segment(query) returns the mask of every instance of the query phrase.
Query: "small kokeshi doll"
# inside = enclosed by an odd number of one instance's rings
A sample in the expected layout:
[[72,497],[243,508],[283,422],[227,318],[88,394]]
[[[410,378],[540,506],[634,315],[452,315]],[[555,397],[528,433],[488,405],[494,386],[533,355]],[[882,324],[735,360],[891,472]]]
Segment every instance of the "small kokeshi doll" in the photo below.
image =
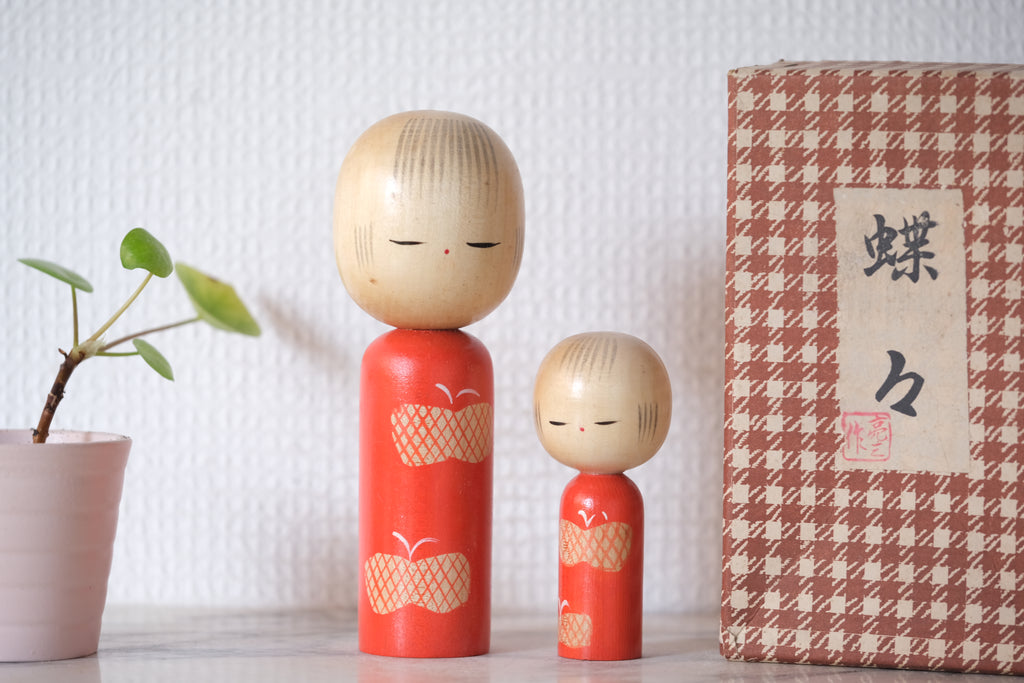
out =
[[646,343],[627,334],[596,332],[571,336],[554,347],[544,359],[537,374],[534,397],[536,428],[542,445],[557,461],[581,471],[566,487],[561,500],[559,530],[559,656],[589,660],[619,660],[639,658],[642,652],[643,544],[643,502],[640,490],[623,472],[649,461],[665,440],[671,417],[671,392],[668,374],[660,358]]
[[471,118],[447,112],[420,111],[395,115],[373,125],[354,143],[340,170],[334,208],[334,236],[337,261],[344,285],[357,304],[376,319],[398,328],[382,335],[367,348],[362,362],[360,395],[359,536],[359,648],[365,652],[390,656],[449,657],[483,654],[489,650],[493,449],[493,371],[489,353],[480,341],[458,329],[485,317],[507,296],[518,272],[523,252],[524,212],[521,178],[509,149],[491,129]]

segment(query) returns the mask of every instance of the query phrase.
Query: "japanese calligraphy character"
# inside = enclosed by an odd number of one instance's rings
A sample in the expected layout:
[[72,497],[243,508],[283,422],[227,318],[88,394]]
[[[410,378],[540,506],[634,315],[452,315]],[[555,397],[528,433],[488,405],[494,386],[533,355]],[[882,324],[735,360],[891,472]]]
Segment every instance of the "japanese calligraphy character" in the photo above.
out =
[[879,214],[873,214],[877,225],[876,232],[871,236],[865,236],[865,244],[868,253],[875,261],[872,265],[864,269],[865,275],[870,276],[884,265],[895,266],[897,255],[893,249],[893,244],[898,235],[898,231],[885,225],[885,217]]
[[[910,271],[895,268],[892,275],[893,280],[897,280],[901,276],[905,274],[916,284],[920,275],[921,259],[934,259],[935,253],[921,250],[929,243],[927,236],[929,229],[936,226],[935,222],[930,220],[929,212],[925,211],[919,216],[914,217],[913,223],[908,224],[904,217],[904,228],[898,232],[904,236],[904,244],[906,251],[897,259],[897,263],[912,262]],[[937,279],[938,272],[935,268],[925,265],[924,267],[933,280]]]
[[[893,267],[891,278],[895,281],[905,275],[914,283],[918,282],[922,266],[934,281],[939,273],[935,268],[920,262],[935,258],[935,253],[924,249],[929,243],[927,236],[929,230],[938,224],[931,220],[928,212],[924,211],[918,216],[914,216],[912,223],[903,218],[904,227],[899,230],[886,225],[886,218],[880,214],[874,214],[876,229],[872,235],[864,237],[867,253],[875,261],[863,270],[866,276],[870,276],[883,266]],[[896,242],[899,235],[903,235],[902,252],[898,250]],[[898,264],[909,263],[909,268],[899,268]]]
[[881,402],[890,391],[898,384],[906,380],[911,380],[912,385],[902,399],[891,405],[891,409],[911,417],[915,417],[917,413],[912,404],[920,392],[924,384],[924,378],[917,373],[909,372],[902,374],[906,361],[904,356],[899,352],[892,350],[888,350],[891,366],[888,376],[876,393],[875,400]]

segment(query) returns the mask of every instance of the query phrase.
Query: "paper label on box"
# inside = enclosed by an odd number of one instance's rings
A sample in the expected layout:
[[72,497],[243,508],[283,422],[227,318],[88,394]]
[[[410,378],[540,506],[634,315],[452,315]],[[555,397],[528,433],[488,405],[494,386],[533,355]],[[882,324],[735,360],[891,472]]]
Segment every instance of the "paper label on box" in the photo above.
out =
[[838,316],[839,339],[837,352],[839,413],[836,426],[842,431],[841,447],[835,458],[838,468],[942,473],[967,472],[970,466],[967,371],[966,261],[962,191],[955,189],[842,188],[835,188]]

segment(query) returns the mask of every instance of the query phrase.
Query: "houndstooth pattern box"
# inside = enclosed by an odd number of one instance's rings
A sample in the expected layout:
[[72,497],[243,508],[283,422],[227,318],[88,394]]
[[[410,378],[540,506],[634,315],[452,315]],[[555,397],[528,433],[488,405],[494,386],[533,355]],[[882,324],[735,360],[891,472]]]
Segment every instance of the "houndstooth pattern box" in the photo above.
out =
[[1024,375],[1021,371],[1024,255],[1024,66],[830,62],[788,63],[738,69],[729,74],[729,127],[723,585],[720,642],[723,655],[735,659],[1024,674]]

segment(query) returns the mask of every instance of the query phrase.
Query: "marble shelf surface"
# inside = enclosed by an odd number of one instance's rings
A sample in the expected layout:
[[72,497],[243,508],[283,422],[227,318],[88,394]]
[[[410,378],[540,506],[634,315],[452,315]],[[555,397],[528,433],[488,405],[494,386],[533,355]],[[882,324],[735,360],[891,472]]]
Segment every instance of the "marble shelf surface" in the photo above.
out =
[[559,658],[555,653],[555,619],[540,615],[497,615],[493,621],[491,654],[475,658],[423,660],[379,657],[358,653],[354,613],[334,610],[273,610],[110,606],[106,611],[99,654],[86,658],[56,662],[0,664],[0,683],[21,683],[49,681],[121,683],[129,681],[202,683],[208,681],[258,683],[269,681],[339,682],[414,681],[559,681],[563,682],[644,681],[760,681],[859,682],[978,681],[1000,677],[776,664],[729,662],[719,656],[717,644],[717,615],[647,615],[644,628],[644,658],[626,662],[582,662]]

